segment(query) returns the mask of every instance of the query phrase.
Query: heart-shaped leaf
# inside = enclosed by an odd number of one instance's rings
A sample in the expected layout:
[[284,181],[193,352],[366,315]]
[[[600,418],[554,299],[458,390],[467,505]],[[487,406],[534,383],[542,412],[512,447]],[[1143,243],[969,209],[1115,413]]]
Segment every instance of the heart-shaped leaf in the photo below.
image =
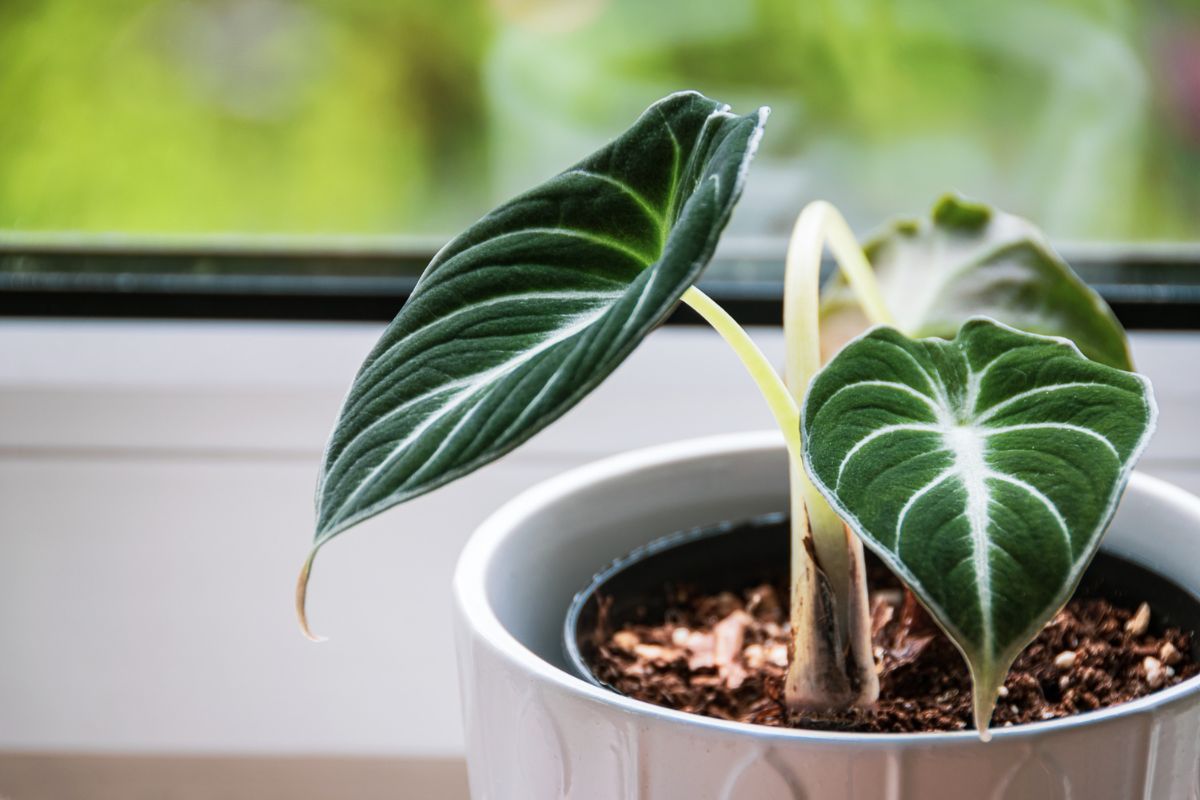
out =
[[[864,247],[898,328],[913,336],[951,338],[968,317],[986,316],[1025,331],[1072,339],[1089,359],[1123,369],[1133,369],[1124,330],[1102,298],[1082,281],[1054,251],[1040,231],[1029,221],[955,196],[945,196],[935,205],[930,219],[898,221]],[[830,356],[846,339],[867,327],[850,290],[840,273],[824,288],[822,300],[823,345]]]
[[1144,377],[1090,361],[1069,341],[1024,333],[986,319],[969,320],[952,340],[911,340],[892,328],[875,328],[846,346],[812,381],[802,409],[806,465],[816,485],[847,523],[907,583],[966,656],[975,684],[977,726],[985,731],[998,691],[1014,658],[1070,596],[1099,543],[1134,464],[1155,425],[1156,411],[1149,383]]
[[738,198],[766,116],[766,108],[750,116],[734,116],[726,106],[691,92],[672,95],[651,106],[626,133],[577,165],[491,212],[447,245],[429,265],[404,308],[385,331],[353,382],[328,446],[318,489],[315,548],[355,523],[455,479],[505,454],[556,419],[596,387],[672,309],[705,267]]

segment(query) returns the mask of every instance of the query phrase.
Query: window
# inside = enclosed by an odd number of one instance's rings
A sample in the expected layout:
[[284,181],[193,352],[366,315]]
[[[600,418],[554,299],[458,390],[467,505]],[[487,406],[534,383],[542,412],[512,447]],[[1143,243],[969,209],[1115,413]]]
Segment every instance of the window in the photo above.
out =
[[[1197,324],[1194,272],[1200,230],[1200,9],[1184,0],[1136,4],[1102,0],[1022,0],[946,3],[941,0],[717,3],[688,0],[449,0],[125,0],[117,5],[60,0],[18,0],[0,6],[0,101],[10,112],[0,117],[0,286],[5,313],[108,313],[388,317],[436,246],[499,201],[555,172],[623,128],[642,108],[668,91],[691,86],[743,109],[766,103],[774,109],[763,152],[709,283],[726,291],[725,301],[776,300],[782,237],[802,203],[820,196],[835,202],[864,234],[896,213],[921,214],[943,190],[955,189],[1037,220],[1131,323]],[[1134,300],[1173,309],[1164,316],[1131,311]]]

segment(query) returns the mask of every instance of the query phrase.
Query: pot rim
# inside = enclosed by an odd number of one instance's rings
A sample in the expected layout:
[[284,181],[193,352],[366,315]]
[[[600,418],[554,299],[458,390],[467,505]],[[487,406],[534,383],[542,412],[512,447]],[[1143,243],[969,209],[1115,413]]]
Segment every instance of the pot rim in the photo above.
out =
[[[545,507],[596,483],[614,479],[634,470],[665,467],[675,463],[749,451],[773,452],[784,449],[782,435],[772,430],[689,439],[620,453],[571,470],[525,490],[488,517],[470,537],[459,558],[453,580],[455,602],[460,613],[478,635],[505,658],[547,682],[612,710],[712,732],[780,741],[821,742],[886,747],[981,743],[977,731],[905,733],[862,733],[783,728],[728,721],[662,707],[595,686],[541,658],[512,635],[497,617],[486,595],[487,566],[510,532]],[[1155,711],[1200,691],[1200,674],[1173,687],[1119,705],[1062,718],[991,730],[993,740],[1029,737],[1099,724],[1116,719]],[[1200,498],[1165,481],[1134,471],[1128,485],[1160,502],[1178,507],[1200,521]],[[1182,587],[1195,594],[1195,587]]]

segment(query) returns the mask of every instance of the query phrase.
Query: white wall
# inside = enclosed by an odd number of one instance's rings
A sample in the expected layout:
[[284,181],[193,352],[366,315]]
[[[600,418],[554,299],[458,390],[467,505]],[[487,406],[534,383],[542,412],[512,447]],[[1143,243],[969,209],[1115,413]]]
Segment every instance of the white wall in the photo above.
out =
[[[0,750],[454,755],[461,747],[450,621],[449,581],[457,551],[474,525],[511,495],[542,478],[611,452],[683,437],[771,426],[770,415],[731,353],[706,329],[659,330],[599,391],[525,447],[475,475],[365,524],[323,550],[310,590],[310,621],[331,640],[316,646],[300,637],[293,620],[291,591],[310,537],[312,493],[320,451],[347,383],[380,329],[374,325],[0,322]],[[1162,409],[1161,429],[1142,464],[1146,470],[1200,492],[1200,427],[1191,419],[1200,404],[1200,337],[1145,333],[1134,338],[1139,365],[1154,380]],[[778,330],[757,330],[754,336],[776,360],[782,347]]]

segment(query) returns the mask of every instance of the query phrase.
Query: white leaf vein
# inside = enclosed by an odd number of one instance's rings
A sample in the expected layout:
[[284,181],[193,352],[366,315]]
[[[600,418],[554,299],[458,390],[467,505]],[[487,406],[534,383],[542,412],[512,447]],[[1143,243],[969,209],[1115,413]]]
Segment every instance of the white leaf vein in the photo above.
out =
[[[421,437],[427,430],[500,380],[543,352],[578,334],[587,328],[606,312],[606,308],[598,313],[580,315],[575,323],[557,331],[538,345],[499,365],[462,382],[462,392],[441,406],[418,424],[405,437],[395,444],[386,456],[364,476],[355,488],[338,506],[334,518],[340,517],[341,513],[374,485],[380,477],[407,449],[409,445]],[[339,459],[346,456],[351,448],[349,444]],[[333,473],[332,466],[326,473]],[[446,391],[444,386],[437,391]],[[355,439],[362,437],[361,432]]]
[[1093,429],[1083,426],[1068,423],[1052,422],[1039,422],[1037,423],[1025,423],[1008,425],[996,427],[982,428],[983,435],[988,437],[1013,432],[1044,429],[1051,430],[1059,430],[1088,436],[1100,442],[1119,462],[1120,454],[1115,445],[1106,437]]
[[[624,292],[530,292],[500,296],[485,301],[475,302],[442,316],[415,330],[395,342],[368,367],[358,379],[359,382],[369,382],[376,371],[391,371],[395,368],[387,359],[388,354],[409,343],[414,337],[427,335],[439,326],[463,315],[477,313],[483,309],[507,303],[524,301],[587,300],[605,304],[600,312],[607,311],[610,304],[623,296]],[[355,434],[356,438],[404,413],[415,405],[445,392],[469,386],[479,380],[478,375],[448,382],[404,402],[375,419]],[[578,322],[579,316],[572,316],[566,327],[570,328]],[[329,470],[336,466],[336,460]]]
[[930,423],[900,423],[879,428],[858,440],[847,452],[840,462],[835,483],[835,490],[839,488],[844,471],[849,463],[865,446],[882,437],[898,432],[940,432],[944,429],[940,426]]
[[863,387],[873,387],[893,389],[909,395],[921,401],[935,413],[940,421],[944,418],[944,409],[942,405],[908,385],[894,381],[876,380],[865,380],[848,384],[838,388],[824,401],[823,406],[831,402],[838,396],[844,392]]
[[902,507],[896,521],[893,550],[899,557],[900,541],[903,531],[903,526],[908,514],[914,505],[923,497],[939,485],[957,474],[955,468],[951,467],[941,472],[933,479],[914,492]]
[[1109,384],[1092,382],[1065,382],[1039,387],[1017,393],[986,409],[980,414],[976,416],[976,422],[984,423],[991,419],[1001,412],[1015,404],[1033,397],[1067,389],[1095,387],[1112,389],[1117,388]]
[[609,175],[584,169],[575,169],[567,173],[600,181],[616,187],[632,199],[646,214],[654,223],[661,235],[666,226],[666,220],[661,211],[657,208],[643,195],[627,183]]
[[1009,484],[1018,488],[1030,495],[1047,509],[1055,520],[1063,536],[1069,557],[1073,559],[1073,548],[1070,531],[1067,522],[1055,503],[1035,486],[1014,476],[993,470],[988,473],[987,478]]

